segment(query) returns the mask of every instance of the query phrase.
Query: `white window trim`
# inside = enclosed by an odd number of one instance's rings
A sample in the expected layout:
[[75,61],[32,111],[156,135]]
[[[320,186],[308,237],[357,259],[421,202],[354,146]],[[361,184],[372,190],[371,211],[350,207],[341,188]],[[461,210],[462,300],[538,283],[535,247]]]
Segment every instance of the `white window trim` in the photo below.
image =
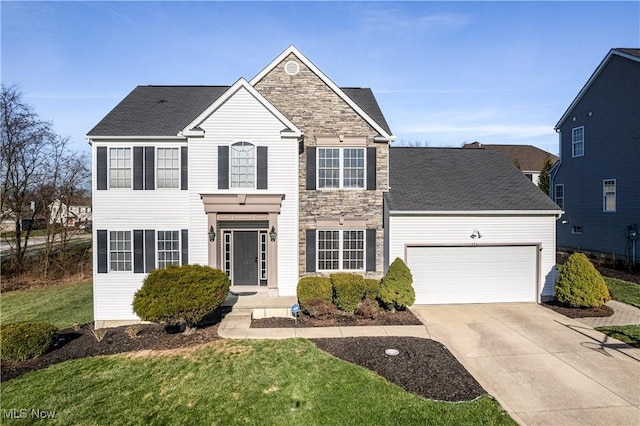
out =
[[[585,141],[584,126],[580,126],[578,127],[572,128],[571,139],[572,139],[571,146],[571,150],[572,158],[575,158],[584,156],[585,150]],[[574,132],[579,129],[583,130],[582,131],[582,140],[578,142],[574,141]],[[575,154],[575,145],[577,144],[581,144],[582,146],[582,153],[578,155]]]
[[[316,229],[316,251],[315,255],[316,267],[316,271],[329,273],[338,272],[366,272],[367,252],[366,229],[344,229],[329,228],[325,229]],[[320,261],[319,260],[319,254],[320,250],[318,248],[320,239],[319,236],[319,231],[339,231],[339,237],[338,249],[339,253],[338,260],[339,269],[323,269],[319,268]],[[363,234],[363,264],[361,269],[343,269],[344,253],[344,231],[361,231]]]
[[[107,273],[114,273],[118,274],[123,273],[134,273],[134,263],[133,230],[129,229],[111,229],[107,231]],[[115,270],[111,269],[112,252],[111,247],[111,243],[112,239],[111,236],[111,232],[129,232],[130,252],[130,260],[131,268],[128,270]]]
[[[161,268],[160,265],[160,261],[159,257],[160,251],[158,247],[159,241],[159,232],[177,232],[178,250],[177,248],[178,256],[178,264],[175,266],[180,266],[182,263],[182,238],[180,230],[170,229],[161,229],[155,231],[155,248],[154,246],[155,254],[155,265],[156,269],[164,269],[167,267]],[[167,250],[164,251],[167,252]]]
[[[154,169],[155,189],[161,191],[167,190],[172,191],[181,190],[181,179],[182,175],[181,170],[181,147],[177,146],[155,146]],[[178,172],[178,182],[177,187],[172,188],[164,187],[159,187],[159,179],[158,172],[159,168],[158,165],[159,157],[158,153],[159,149],[176,149],[178,153],[178,164],[177,168]]]
[[[129,146],[112,146],[108,147],[107,170],[107,180],[108,186],[106,187],[110,190],[122,190],[126,191],[133,190],[133,178],[134,180],[133,171],[133,147]],[[111,164],[111,154],[113,149],[128,149],[130,154],[129,156],[130,164],[129,171],[130,169],[129,187],[113,187],[111,184],[112,169]],[[126,168],[122,168],[123,171]]]
[[[617,208],[617,180],[615,179],[604,179],[603,182],[603,212],[609,213],[616,212]],[[614,206],[612,210],[607,209],[606,202],[607,198],[606,187],[606,182],[613,182],[613,194],[612,194],[614,202]]]
[[554,187],[554,200],[558,205],[557,198],[558,200],[557,193],[557,189],[558,187],[562,187],[562,198],[561,196],[562,202],[562,206],[560,206],[562,210],[565,210],[565,198],[564,184],[556,184]]
[[[258,170],[258,165],[257,150],[258,146],[254,143],[246,140],[240,140],[232,142],[229,146],[228,162],[228,185],[230,190],[236,190],[240,191],[247,190],[253,190],[257,189]],[[232,175],[233,169],[232,160],[233,162],[233,146],[240,143],[245,143],[249,144],[253,147],[254,161],[254,170],[253,183],[254,183],[252,187],[234,187]]]
[[[316,157],[316,188],[321,191],[333,191],[337,190],[358,191],[362,191],[367,189],[367,154],[366,147],[351,146],[345,147],[321,146],[316,149],[318,149]],[[336,188],[320,188],[320,174],[319,172],[320,168],[319,164],[320,160],[320,149],[339,149],[339,186]],[[359,149],[363,151],[363,169],[364,173],[363,180],[363,188],[351,187],[344,187],[344,149]]]

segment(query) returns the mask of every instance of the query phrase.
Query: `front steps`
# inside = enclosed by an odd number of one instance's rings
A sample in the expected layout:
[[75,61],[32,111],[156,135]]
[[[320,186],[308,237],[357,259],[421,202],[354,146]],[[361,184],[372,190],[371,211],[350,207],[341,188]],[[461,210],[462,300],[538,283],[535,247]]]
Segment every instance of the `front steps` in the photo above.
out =
[[258,319],[272,317],[283,317],[292,318],[291,308],[297,301],[297,296],[286,296],[270,297],[265,294],[238,295],[231,292],[222,305],[225,308],[231,308],[231,312],[226,314],[226,318],[232,319],[233,322],[248,321],[250,324],[251,319]]

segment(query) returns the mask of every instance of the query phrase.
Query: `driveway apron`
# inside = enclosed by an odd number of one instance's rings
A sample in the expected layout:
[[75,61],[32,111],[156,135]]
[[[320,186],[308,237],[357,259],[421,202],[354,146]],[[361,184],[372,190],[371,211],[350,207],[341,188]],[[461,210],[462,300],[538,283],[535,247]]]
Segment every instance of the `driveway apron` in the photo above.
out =
[[534,303],[512,303],[506,304],[438,305],[418,305],[410,308],[424,323],[432,339],[442,342],[460,361],[487,391],[496,398],[515,420],[524,425],[640,425],[640,350],[613,339],[580,322],[570,319]]

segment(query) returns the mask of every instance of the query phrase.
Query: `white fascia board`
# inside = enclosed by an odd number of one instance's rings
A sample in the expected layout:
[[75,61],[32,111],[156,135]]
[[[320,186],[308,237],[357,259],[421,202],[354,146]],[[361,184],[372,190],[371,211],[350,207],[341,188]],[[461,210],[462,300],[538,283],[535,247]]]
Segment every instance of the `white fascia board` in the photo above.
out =
[[500,216],[509,215],[538,215],[542,216],[547,215],[558,215],[563,212],[559,209],[557,210],[499,210],[495,211],[491,210],[471,211],[412,211],[392,210],[388,211],[390,215],[415,216],[442,216],[447,215],[462,216],[485,215],[496,215]]
[[250,83],[253,87],[267,74],[288,56],[291,52],[313,72],[357,113],[381,135],[390,141],[395,140],[395,136],[389,134],[353,101],[330,79],[295,47],[291,45],[251,80]]
[[588,90],[592,84],[602,71],[609,61],[613,55],[617,55],[640,63],[640,58],[625,53],[614,49],[611,49],[604,59],[596,69],[587,82],[570,105],[563,115],[559,121],[555,126],[556,130],[560,128],[568,117],[573,109],[582,98]]
[[129,140],[133,141],[138,140],[184,140],[187,139],[179,134],[175,136],[169,136],[165,135],[161,136],[85,136],[91,145],[91,142],[101,140]]
[[190,136],[201,136],[201,130],[195,128],[199,126],[204,120],[212,114],[238,91],[242,88],[246,90],[279,120],[282,122],[285,127],[300,136],[302,133],[290,120],[279,111],[251,85],[244,79],[244,78],[240,78],[221,96],[215,101],[203,112],[183,129],[181,133]]

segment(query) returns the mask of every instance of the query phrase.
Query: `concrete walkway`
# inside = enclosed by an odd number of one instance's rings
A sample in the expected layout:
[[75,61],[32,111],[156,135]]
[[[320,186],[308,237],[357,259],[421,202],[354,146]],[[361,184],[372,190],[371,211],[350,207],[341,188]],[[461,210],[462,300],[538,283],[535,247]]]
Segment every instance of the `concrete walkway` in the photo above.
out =
[[533,303],[415,306],[411,309],[425,326],[345,327],[266,329],[250,328],[251,309],[235,308],[220,322],[219,335],[228,338],[306,338],[372,336],[412,336],[430,338],[444,344],[487,391],[499,401],[504,409],[521,425],[640,425],[640,350],[608,337],[589,326]]

